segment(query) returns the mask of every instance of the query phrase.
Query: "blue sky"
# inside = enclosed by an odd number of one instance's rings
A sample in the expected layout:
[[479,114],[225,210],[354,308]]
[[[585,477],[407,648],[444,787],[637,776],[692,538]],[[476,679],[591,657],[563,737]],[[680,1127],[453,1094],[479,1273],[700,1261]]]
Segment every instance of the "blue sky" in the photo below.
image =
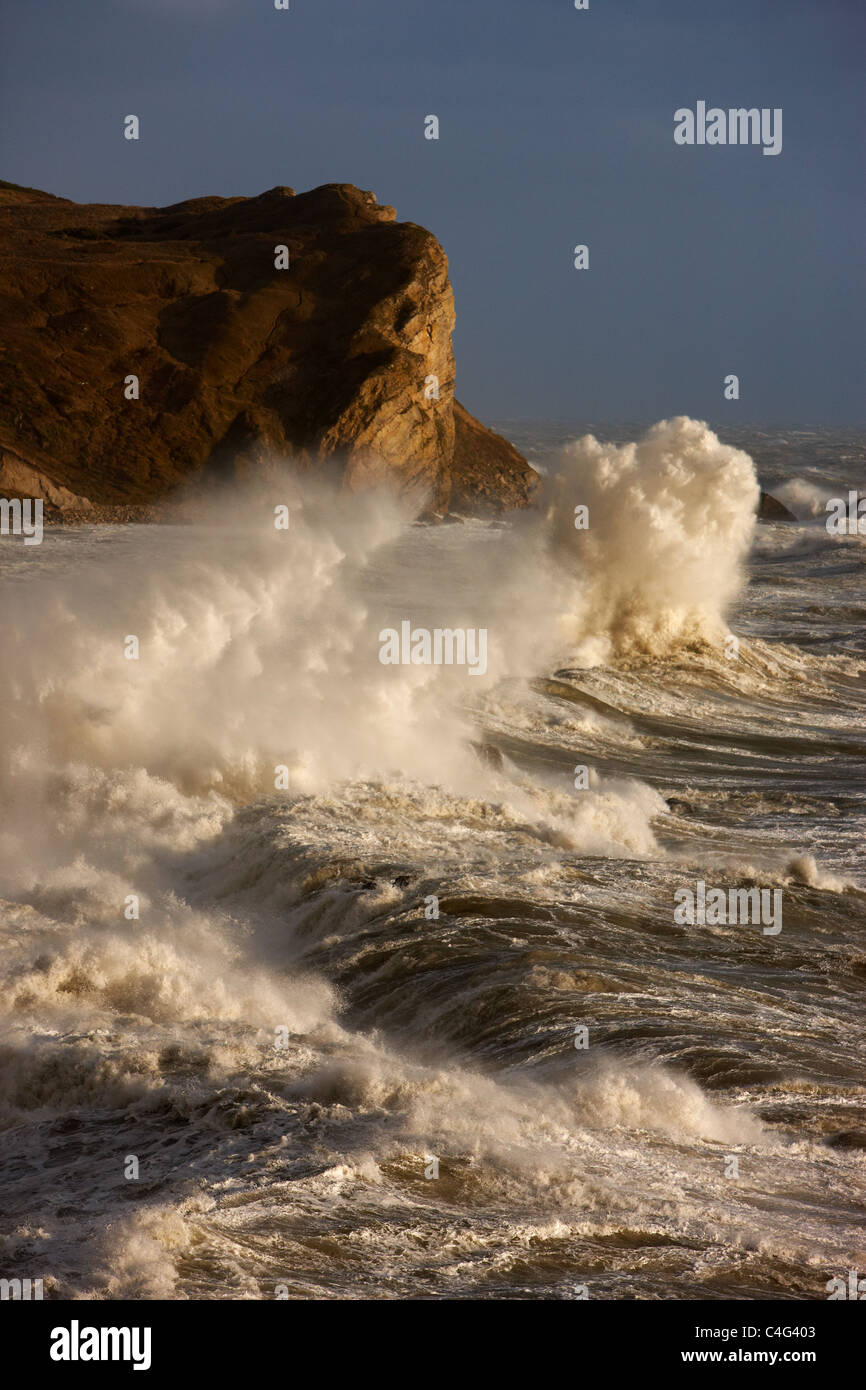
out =
[[[289,13],[264,0],[0,0],[0,177],[78,200],[163,205],[200,194],[255,194],[280,183],[301,191],[325,182],[354,182],[437,234],[449,256],[457,306],[458,395],[480,416],[632,420],[686,413],[717,421],[839,424],[863,421],[864,65],[866,6],[859,0],[592,0],[584,13],[569,0],[293,0]],[[783,153],[772,159],[753,147],[676,147],[673,112],[700,100],[719,106],[783,108]],[[132,112],[142,119],[139,143],[122,139],[122,118]],[[590,246],[590,270],[574,271],[572,249],[579,242]],[[740,376],[740,401],[722,399],[726,374]],[[439,115],[440,141],[424,140],[424,116]]]

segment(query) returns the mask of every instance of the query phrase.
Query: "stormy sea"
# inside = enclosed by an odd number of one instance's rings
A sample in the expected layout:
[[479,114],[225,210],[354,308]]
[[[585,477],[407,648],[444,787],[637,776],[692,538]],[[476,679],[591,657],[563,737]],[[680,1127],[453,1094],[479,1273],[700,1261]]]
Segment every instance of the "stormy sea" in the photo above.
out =
[[[827,1299],[828,1281],[862,1267],[866,1179],[862,1004],[866,972],[866,534],[827,529],[827,505],[864,482],[862,433],[720,429],[682,418],[634,430],[587,422],[499,422],[542,473],[538,506],[508,518],[416,525],[417,507],[377,492],[352,495],[289,472],[203,502],[175,524],[46,528],[42,544],[0,540],[4,637],[0,677],[1,1273],[42,1280],[49,1299]],[[676,894],[697,887],[779,891],[779,922],[681,919]],[[483,662],[383,661],[383,634],[404,628],[484,634]],[[798,519],[757,525],[758,478]]]

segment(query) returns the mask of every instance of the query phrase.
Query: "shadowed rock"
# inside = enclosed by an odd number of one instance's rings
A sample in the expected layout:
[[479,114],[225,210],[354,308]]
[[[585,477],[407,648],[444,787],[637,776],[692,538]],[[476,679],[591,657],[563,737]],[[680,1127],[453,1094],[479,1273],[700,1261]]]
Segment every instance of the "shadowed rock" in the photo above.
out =
[[759,521],[778,521],[795,522],[797,519],[794,514],[775,498],[761,490],[758,514]]

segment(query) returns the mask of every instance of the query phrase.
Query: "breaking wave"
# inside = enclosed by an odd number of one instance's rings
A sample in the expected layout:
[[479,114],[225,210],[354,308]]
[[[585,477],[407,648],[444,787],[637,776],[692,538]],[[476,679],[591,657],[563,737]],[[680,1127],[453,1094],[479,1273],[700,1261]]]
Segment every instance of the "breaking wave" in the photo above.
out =
[[[538,507],[503,528],[474,521],[428,530],[411,525],[412,507],[381,491],[354,496],[284,472],[202,504],[180,524],[56,535],[53,563],[14,556],[4,574],[8,620],[0,682],[0,877],[3,943],[1,1123],[21,1148],[7,1194],[21,1221],[5,1252],[78,1297],[251,1296],[282,1269],[252,1251],[244,1221],[261,1222],[283,1263],[304,1271],[299,1296],[334,1289],[325,1213],[339,1200],[353,1241],[377,1251],[411,1281],[419,1212],[426,1243],[456,1252],[441,1287],[475,1288],[474,1258],[519,1260],[536,1239],[566,1242],[562,1279],[587,1232],[626,1246],[675,1244],[684,1223],[696,1245],[744,1251],[756,1210],[720,1178],[720,1145],[745,1150],[768,1184],[778,1155],[794,1152],[754,1105],[760,1087],[819,1070],[807,1051],[792,1053],[790,1019],[748,971],[734,979],[726,934],[690,941],[674,931],[669,908],[674,877],[701,855],[788,884],[803,915],[819,897],[829,930],[844,936],[854,880],[823,867],[811,841],[783,853],[756,830],[742,840],[714,814],[753,758],[765,822],[776,807],[765,774],[776,754],[756,704],[771,694],[792,739],[806,697],[820,714],[830,705],[824,676],[857,689],[856,657],[827,658],[753,635],[734,670],[722,652],[753,537],[759,489],[750,457],[682,416],[621,447],[587,436],[566,448],[542,481]],[[380,632],[405,620],[420,628],[487,628],[488,674],[469,682],[464,668],[380,663]],[[810,1240],[831,1249],[814,1212],[800,1232],[794,1208],[770,1222],[769,1259],[801,1258]],[[108,1122],[117,1152],[139,1155],[150,1185],[134,1218],[122,1178],[96,1160]],[[67,1197],[43,1224],[38,1151],[65,1153]],[[444,1207],[430,1200],[423,1173],[430,1154],[442,1159]],[[786,968],[817,974],[810,941],[799,942]],[[594,1045],[585,1056],[571,1042],[579,1019],[589,1018]],[[810,1130],[793,1193],[815,1159]],[[823,993],[809,1018],[831,1034]],[[838,733],[831,719],[820,728],[830,758]],[[289,506],[289,530],[274,527],[274,506]],[[466,1233],[466,1211],[478,1222],[477,1251]],[[588,528],[575,529],[575,507],[588,508]],[[843,1030],[835,1065],[848,1076]]]

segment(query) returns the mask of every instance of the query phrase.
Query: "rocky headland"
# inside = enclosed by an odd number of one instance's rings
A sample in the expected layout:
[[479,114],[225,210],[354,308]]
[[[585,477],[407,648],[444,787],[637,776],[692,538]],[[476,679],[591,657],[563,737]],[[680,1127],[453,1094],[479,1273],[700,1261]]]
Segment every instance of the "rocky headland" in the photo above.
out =
[[79,204],[42,192],[0,183],[0,302],[6,330],[0,343],[0,489],[4,496],[42,497],[49,513],[68,519],[150,519],[164,501],[207,479],[241,475],[271,456],[290,456],[300,468],[331,467],[350,490],[383,480],[416,494],[429,513],[497,514],[529,503],[537,474],[513,446],[479,422],[455,400],[454,305],[445,253],[433,235],[417,224],[396,222],[394,210],[352,185],[325,185],[302,195],[280,186],[257,197],[201,197],[163,209]]
[[[43,499],[49,520],[154,520],[167,502],[208,482],[240,476],[286,456],[299,468],[331,468],[350,491],[383,481],[417,496],[419,511],[431,519],[449,512],[492,517],[530,504],[538,475],[514,446],[476,420],[455,398],[454,305],[446,255],[434,235],[416,224],[396,222],[395,211],[352,185],[329,184],[299,195],[280,186],[256,197],[203,197],[164,208],[75,203],[47,193],[0,182],[0,307],[5,331],[0,339],[0,495]],[[765,521],[795,520],[781,503],[762,492],[759,515]]]

